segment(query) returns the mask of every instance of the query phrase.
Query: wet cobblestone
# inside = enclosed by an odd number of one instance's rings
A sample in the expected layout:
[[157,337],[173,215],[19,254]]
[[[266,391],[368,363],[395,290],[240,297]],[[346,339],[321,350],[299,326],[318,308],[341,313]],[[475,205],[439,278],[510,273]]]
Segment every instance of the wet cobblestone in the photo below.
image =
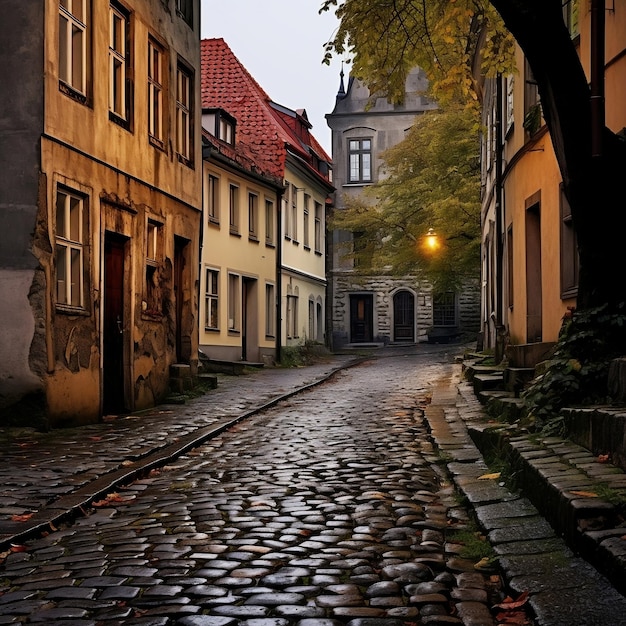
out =
[[202,625],[297,626],[394,626],[402,624],[495,624],[489,607],[501,598],[499,577],[475,571],[473,562],[460,557],[453,530],[471,528],[469,518],[442,466],[433,462],[433,447],[423,412],[429,401],[429,382],[451,366],[447,355],[438,363],[386,359],[350,368],[323,385],[302,393],[238,424],[170,463],[105,498],[72,525],[26,543],[25,551],[8,555],[0,572],[0,617],[25,622],[111,625],[120,623]]

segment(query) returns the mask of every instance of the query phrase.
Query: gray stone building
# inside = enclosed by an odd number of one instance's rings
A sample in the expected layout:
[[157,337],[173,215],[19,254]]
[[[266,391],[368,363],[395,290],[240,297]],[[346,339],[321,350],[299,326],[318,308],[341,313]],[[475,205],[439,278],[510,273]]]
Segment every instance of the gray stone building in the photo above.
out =
[[[415,343],[423,341],[447,341],[463,332],[477,330],[479,323],[479,297],[478,282],[459,293],[433,293],[431,286],[418,276],[395,276],[390,274],[364,275],[355,268],[352,256],[354,238],[351,232],[336,230],[328,235],[328,299],[329,307],[327,327],[330,347],[335,350],[347,345],[402,343]],[[424,96],[428,81],[423,71],[417,68],[407,76],[405,98],[403,104],[393,104],[383,97],[373,98],[366,85],[351,77],[345,87],[343,71],[334,109],[326,118],[332,133],[332,151],[335,191],[334,211],[342,211],[350,199],[359,196],[364,189],[385,177],[383,153],[403,140],[418,115],[436,108],[436,103]]]

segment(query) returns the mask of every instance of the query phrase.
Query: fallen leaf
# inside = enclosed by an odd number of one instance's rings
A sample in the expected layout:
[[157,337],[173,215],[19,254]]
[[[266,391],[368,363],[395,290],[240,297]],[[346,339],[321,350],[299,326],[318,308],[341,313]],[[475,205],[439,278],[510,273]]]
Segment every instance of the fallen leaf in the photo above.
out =
[[522,606],[527,602],[529,595],[529,591],[524,591],[518,598],[517,600],[513,600],[513,599],[509,597],[505,598],[504,602],[494,605],[493,609],[494,608],[499,608],[503,609],[508,610],[516,609]]
[[609,454],[600,454],[602,455],[598,455],[597,460],[600,463],[605,463],[609,461]]
[[522,611],[513,611],[509,612],[500,613],[496,615],[496,620],[499,626],[501,625],[510,624],[516,626],[526,626],[530,624],[527,615]]
[[29,514],[14,515],[11,517],[11,521],[20,522],[24,522],[30,520],[33,514],[34,513],[27,513]]
[[570,491],[571,494],[582,497],[593,498],[597,498],[598,494],[593,492],[583,491]]
[[501,474],[500,472],[496,472],[498,473],[493,473],[485,474],[477,478],[479,480],[496,479],[500,478]]
[[102,440],[102,437],[100,436],[90,436],[89,439],[93,441],[98,441]]
[[10,549],[11,552],[15,552],[15,553],[19,552],[23,552],[27,551],[27,546],[22,544],[11,544]]
[[124,467],[134,466],[135,464],[135,462],[130,460],[125,460],[120,464]]

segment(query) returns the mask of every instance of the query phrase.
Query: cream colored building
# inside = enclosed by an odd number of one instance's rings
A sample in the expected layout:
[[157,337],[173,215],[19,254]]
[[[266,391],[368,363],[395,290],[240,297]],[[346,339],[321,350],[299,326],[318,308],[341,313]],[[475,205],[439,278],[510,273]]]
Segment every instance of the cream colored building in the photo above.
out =
[[203,353],[212,360],[239,361],[271,364],[276,358],[277,326],[277,279],[278,217],[282,191],[282,181],[255,173],[254,162],[246,158],[234,144],[234,132],[223,133],[224,140],[219,140],[220,118],[223,127],[225,118],[235,131],[236,122],[222,111],[209,111],[202,117],[205,128],[203,155],[203,234],[201,258],[201,288],[199,345]]
[[[219,114],[221,122],[213,120],[205,127],[215,126],[213,133],[223,142],[231,143],[239,153],[239,162],[249,158],[253,172],[280,183],[282,196],[276,195],[277,227],[275,238],[277,267],[275,282],[277,306],[276,323],[276,358],[280,360],[280,347],[301,345],[307,341],[325,342],[326,335],[326,207],[334,188],[331,181],[331,159],[315,139],[304,110],[293,110],[272,101],[232,52],[223,39],[204,39],[202,43],[202,103],[205,116]],[[235,354],[237,335],[231,332],[221,352]],[[243,188],[239,200],[245,208],[249,191]],[[204,239],[204,247],[211,244],[211,225]],[[231,236],[228,246],[242,246]],[[261,309],[258,315],[268,320],[268,315]],[[226,316],[226,320],[235,322],[236,318]],[[243,275],[233,269],[233,274]],[[202,346],[207,338],[203,335]]]
[[[32,425],[54,426],[98,421],[102,415],[146,408],[160,401],[169,391],[171,365],[180,364],[192,374],[197,366],[197,295],[201,184],[199,80],[199,2],[178,0],[62,0],[57,3],[36,1],[16,4],[2,20],[3,109],[12,101],[13,126],[20,131],[0,130],[0,162],[12,165],[0,184],[3,227],[0,260],[0,310],[2,314],[0,378],[1,400],[5,423],[20,418],[20,400],[34,400],[41,413],[30,412]],[[29,54],[20,54],[25,23],[29,23]]]

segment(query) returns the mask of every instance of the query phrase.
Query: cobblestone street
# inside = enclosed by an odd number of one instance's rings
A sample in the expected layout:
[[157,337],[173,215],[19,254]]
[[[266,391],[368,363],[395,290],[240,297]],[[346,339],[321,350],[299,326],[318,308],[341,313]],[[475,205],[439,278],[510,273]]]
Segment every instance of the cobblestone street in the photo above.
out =
[[84,625],[148,624],[284,626],[435,624],[495,625],[491,607],[504,599],[497,571],[477,571],[474,560],[463,558],[457,532],[473,526],[432,445],[424,415],[433,381],[446,375],[453,365],[448,354],[441,352],[438,358],[383,358],[344,370],[322,385],[305,391],[239,423],[163,467],[99,500],[85,516],[45,537],[26,542],[22,550],[9,554],[0,570],[0,623],[44,623]]

